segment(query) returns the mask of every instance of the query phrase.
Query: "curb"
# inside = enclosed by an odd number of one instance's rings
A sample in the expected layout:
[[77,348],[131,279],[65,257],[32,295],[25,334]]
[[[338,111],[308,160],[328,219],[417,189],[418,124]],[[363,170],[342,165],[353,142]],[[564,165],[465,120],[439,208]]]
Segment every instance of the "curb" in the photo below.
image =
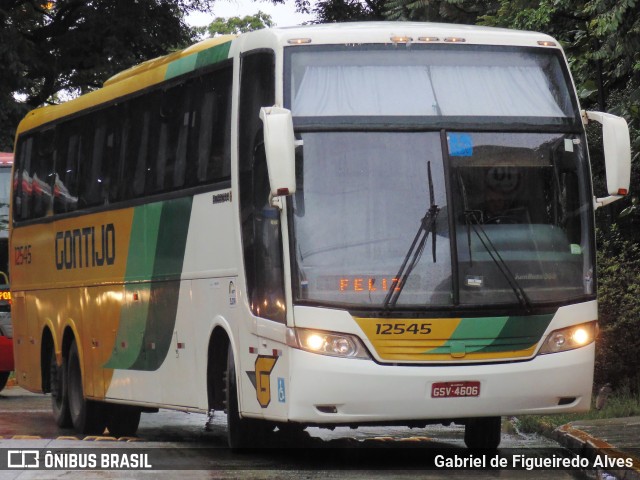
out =
[[619,480],[640,480],[640,459],[626,453],[603,440],[592,436],[588,433],[574,427],[570,424],[566,424],[555,429],[552,433],[552,438],[575,454],[588,458],[592,463],[598,455],[606,455],[611,458],[632,458],[633,462],[633,466],[627,469],[609,468],[602,469],[613,475]]

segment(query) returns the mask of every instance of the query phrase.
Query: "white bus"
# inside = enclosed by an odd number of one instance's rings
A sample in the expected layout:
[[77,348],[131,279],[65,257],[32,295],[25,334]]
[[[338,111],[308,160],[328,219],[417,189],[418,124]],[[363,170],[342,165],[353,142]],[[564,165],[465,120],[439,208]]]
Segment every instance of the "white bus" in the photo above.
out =
[[[464,424],[467,446],[495,448],[500,444],[500,416],[584,411],[590,406],[597,320],[593,208],[627,194],[631,154],[626,121],[606,114],[581,112],[563,51],[554,39],[539,33],[422,23],[352,23],[263,30],[231,38],[215,38],[133,68],[110,79],[103,88],[64,104],[32,111],[19,126],[16,142],[11,230],[13,313],[17,380],[34,392],[51,392],[55,421],[84,433],[109,431],[113,436],[135,434],[141,411],[164,408],[195,412],[226,411],[231,448],[266,443],[270,430],[316,426]],[[609,197],[594,200],[584,124],[593,119],[603,123]]]

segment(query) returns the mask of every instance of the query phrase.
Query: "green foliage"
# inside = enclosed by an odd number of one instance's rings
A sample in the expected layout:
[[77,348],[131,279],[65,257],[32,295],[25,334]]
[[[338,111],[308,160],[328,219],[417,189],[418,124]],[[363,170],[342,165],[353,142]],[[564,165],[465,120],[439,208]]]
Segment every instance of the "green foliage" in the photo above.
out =
[[211,37],[218,35],[239,34],[271,27],[275,25],[271,16],[259,10],[255,15],[249,15],[242,17],[234,17],[226,18],[218,17],[207,27],[207,31]]
[[519,416],[515,421],[517,431],[525,433],[535,433],[548,435],[560,426],[572,422],[583,420],[592,420],[612,418],[622,418],[636,416],[640,416],[640,393],[640,384],[631,389],[629,384],[625,384],[612,394],[605,406],[602,410],[597,410],[592,406],[591,410],[583,413],[551,415],[533,415]]
[[388,20],[401,20],[443,22],[466,24],[472,24],[476,22],[479,16],[497,7],[497,2],[489,0],[478,1],[460,0],[388,0],[385,4],[385,15]]
[[598,235],[599,315],[600,333],[596,345],[596,361],[595,380],[596,384],[611,383],[614,388],[619,388],[627,384],[637,387],[640,386],[640,303],[640,246],[636,241],[625,239],[616,224],[606,231],[598,230]]
[[[312,10],[316,15],[318,23],[324,23],[352,21],[384,20],[383,10],[386,0],[317,0]],[[310,12],[309,2],[304,0],[297,0],[297,4],[300,11]]]
[[98,2],[89,0],[59,0],[44,2],[37,0],[3,0],[0,4],[0,60],[3,69],[0,78],[0,150],[12,150],[14,132],[21,117],[30,109],[49,103],[55,103],[57,93],[66,92],[75,95],[97,88],[110,76],[133,65],[165,53],[173,47],[190,43],[195,35],[184,22],[184,17],[189,11],[209,9],[214,0],[102,0]]

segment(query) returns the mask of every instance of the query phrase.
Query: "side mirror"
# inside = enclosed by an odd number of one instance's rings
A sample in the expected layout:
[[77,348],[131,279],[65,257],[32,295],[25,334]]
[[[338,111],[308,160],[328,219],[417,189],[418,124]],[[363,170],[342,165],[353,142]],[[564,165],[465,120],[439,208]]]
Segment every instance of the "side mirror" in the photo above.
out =
[[295,193],[296,188],[295,167],[295,141],[291,111],[280,107],[262,107],[259,114],[263,124],[265,152],[271,193],[272,197],[286,196]]
[[586,119],[596,121],[602,124],[603,128],[603,141],[606,172],[608,197],[596,199],[596,208],[600,206],[606,205],[621,198],[627,194],[629,190],[630,181],[631,159],[630,137],[627,123],[624,118],[609,114],[600,112],[582,112]]

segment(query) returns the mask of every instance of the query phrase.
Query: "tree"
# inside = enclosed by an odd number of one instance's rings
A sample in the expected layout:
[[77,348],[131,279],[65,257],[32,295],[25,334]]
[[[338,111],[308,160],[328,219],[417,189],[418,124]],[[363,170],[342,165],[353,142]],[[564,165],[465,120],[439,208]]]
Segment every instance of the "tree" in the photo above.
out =
[[[361,21],[384,20],[384,5],[386,0],[320,0],[315,3],[315,6],[312,11],[316,14],[318,23],[327,23],[349,21]],[[308,3],[305,9],[301,7],[304,3],[298,3],[298,8],[302,11],[309,11]]]
[[489,0],[476,1],[470,0],[387,0],[385,7],[385,15],[388,20],[444,22],[462,24],[474,24],[480,16],[494,11],[497,7],[497,1]]
[[271,16],[259,10],[255,15],[248,15],[241,18],[237,16],[228,18],[218,17],[205,29],[211,37],[218,35],[239,34],[271,27],[275,25]]
[[4,0],[0,5],[0,63],[2,67],[0,78],[0,150],[12,150],[14,131],[20,118],[30,109],[49,103],[54,103],[59,92],[83,93],[99,87],[110,76],[137,63],[165,54],[172,48],[193,42],[194,33],[184,22],[185,15],[194,10],[208,11],[214,0],[84,0]]

